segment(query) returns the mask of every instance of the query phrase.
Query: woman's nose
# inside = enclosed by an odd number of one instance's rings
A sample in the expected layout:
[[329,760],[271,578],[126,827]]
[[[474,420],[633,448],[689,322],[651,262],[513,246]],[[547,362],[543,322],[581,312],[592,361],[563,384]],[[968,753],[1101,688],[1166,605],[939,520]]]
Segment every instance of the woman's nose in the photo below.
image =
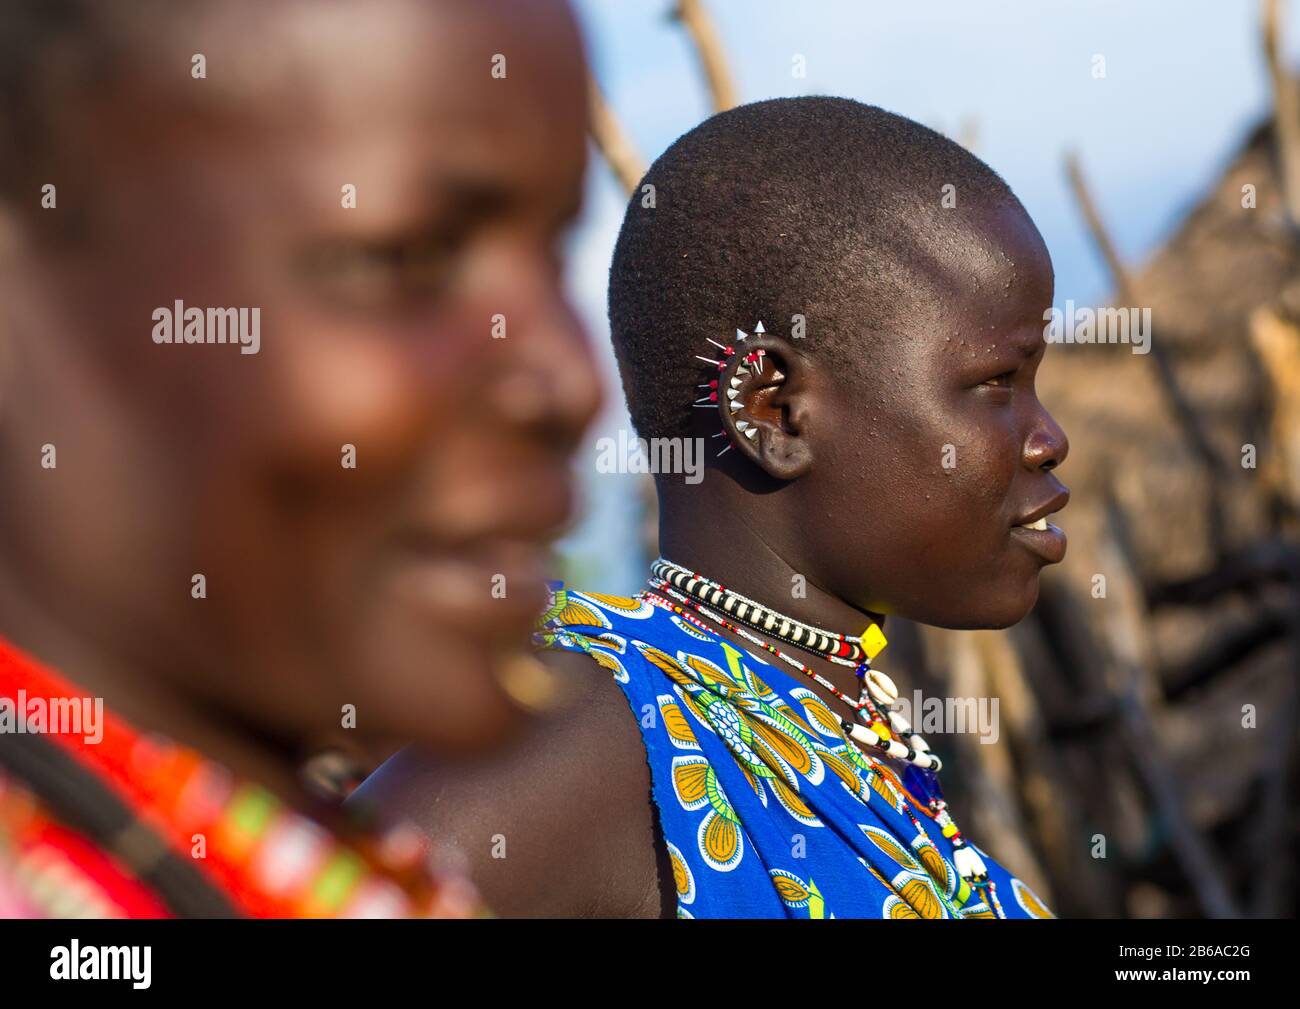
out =
[[1064,461],[1069,452],[1069,441],[1063,430],[1050,415],[1043,411],[1040,423],[1036,424],[1024,442],[1023,456],[1026,467],[1048,471],[1054,469]]

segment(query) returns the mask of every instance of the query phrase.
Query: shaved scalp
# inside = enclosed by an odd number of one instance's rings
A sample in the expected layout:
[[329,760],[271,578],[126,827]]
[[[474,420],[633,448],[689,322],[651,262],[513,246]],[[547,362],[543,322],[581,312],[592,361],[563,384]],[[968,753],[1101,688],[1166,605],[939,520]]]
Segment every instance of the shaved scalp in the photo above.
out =
[[6,198],[44,164],[55,122],[60,116],[60,99],[88,94],[107,74],[117,49],[118,31],[124,10],[159,12],[159,5],[149,2],[125,5],[84,0],[5,0],[0,41],[0,185]]
[[[806,341],[799,348],[849,369],[860,370],[868,333],[903,330],[919,294],[931,289],[936,261],[969,231],[967,208],[1019,202],[994,170],[959,145],[920,124],[872,106],[841,98],[805,97],[758,102],[717,114],[677,140],[650,168],[629,203],[614,252],[609,285],[609,315],[614,346],[633,423],[643,437],[689,437],[692,432],[691,404],[714,369],[693,355],[715,356],[705,338],[729,343],[738,327],[747,331],[760,319],[770,334],[789,337],[796,314],[806,320]],[[945,208],[942,202],[948,185],[957,208]],[[654,208],[646,206],[646,185],[653,185]]]

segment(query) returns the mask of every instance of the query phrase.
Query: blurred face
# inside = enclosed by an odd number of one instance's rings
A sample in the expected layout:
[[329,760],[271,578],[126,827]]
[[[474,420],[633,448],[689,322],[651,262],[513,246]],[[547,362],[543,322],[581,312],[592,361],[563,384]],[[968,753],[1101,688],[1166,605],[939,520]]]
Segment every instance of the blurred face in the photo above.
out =
[[[560,1],[224,3],[183,31],[137,32],[128,68],[57,124],[57,209],[27,211],[0,284],[6,354],[0,360],[4,552],[29,595],[79,634],[202,702],[231,710],[277,735],[298,739],[339,725],[343,705],[354,705],[358,730],[453,748],[497,738],[518,716],[492,672],[502,657],[521,648],[542,601],[548,542],[571,510],[566,457],[598,406],[597,373],[561,287],[557,246],[579,203],[585,156],[585,69],[574,24]],[[156,343],[157,309],[258,308],[259,352],[246,355],[237,345]],[[206,56],[206,79],[190,76],[192,53]],[[44,444],[56,447],[57,469],[40,467]],[[492,75],[494,54],[505,56],[504,77]]]
[[802,500],[820,519],[808,526],[820,530],[816,570],[824,571],[824,586],[860,608],[952,628],[1003,627],[1022,619],[1036,602],[1040,568],[1063,558],[1066,538],[1049,520],[1068,501],[1068,492],[1051,471],[1067,455],[1067,439],[1036,397],[1033,381],[1044,351],[1044,312],[1052,303],[1053,275],[1049,256],[1033,224],[1019,207],[987,209],[965,240],[946,247],[933,267],[933,295],[921,297],[919,313],[905,333],[882,336],[872,358],[870,386],[849,388],[831,378],[827,387],[828,424],[817,423],[816,463],[804,483]]

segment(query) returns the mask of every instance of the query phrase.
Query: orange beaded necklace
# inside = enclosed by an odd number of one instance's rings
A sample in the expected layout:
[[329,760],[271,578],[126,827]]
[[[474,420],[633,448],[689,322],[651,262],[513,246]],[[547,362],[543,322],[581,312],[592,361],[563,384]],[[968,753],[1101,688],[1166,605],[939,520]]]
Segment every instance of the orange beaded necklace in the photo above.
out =
[[[293,809],[261,785],[243,781],[199,753],[160,736],[141,734],[107,710],[95,734],[62,731],[55,719],[28,716],[69,710],[87,700],[83,692],[0,638],[0,711],[19,727],[0,734],[0,833],[20,848],[54,844],[63,856],[84,867],[89,860],[75,856],[85,847],[109,854],[93,875],[103,877],[107,866],[117,869],[120,879],[95,881],[121,899],[110,901],[125,913],[144,916],[184,913],[158,889],[169,861],[175,870],[169,877],[199,874],[236,913],[256,917],[473,917],[487,914],[472,884],[448,867],[436,865],[425,845],[405,831],[347,840]],[[126,826],[107,837],[90,837],[54,810],[77,810],[94,803],[69,798],[70,783],[78,778],[99,792],[104,804],[129,811]],[[63,767],[63,774],[24,774],[22,767]],[[19,799],[24,790],[36,799]]]

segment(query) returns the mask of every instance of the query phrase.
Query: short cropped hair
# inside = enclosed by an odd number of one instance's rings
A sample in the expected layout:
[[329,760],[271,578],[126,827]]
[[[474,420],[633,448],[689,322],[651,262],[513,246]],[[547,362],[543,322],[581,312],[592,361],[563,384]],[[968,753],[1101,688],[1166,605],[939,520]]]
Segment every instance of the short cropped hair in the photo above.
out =
[[161,33],[162,23],[194,15],[202,6],[191,0],[3,0],[0,16],[0,199],[9,198],[46,168],[56,128],[68,102],[95,92],[127,63],[126,41],[134,35]]
[[655,161],[630,199],[612,259],[608,297],[612,337],[631,418],[641,437],[688,437],[692,432],[692,404],[713,367],[694,356],[717,357],[708,337],[728,345],[739,327],[748,332],[760,320],[768,333],[790,336],[796,315],[805,319],[806,352],[829,355],[838,366],[858,367],[862,333],[886,329],[909,310],[915,275],[952,236],[958,215],[944,209],[945,193],[961,206],[1015,199],[1005,182],[976,156],[933,130],[877,107],[834,97],[802,97],[755,102],[715,115],[678,139]]

